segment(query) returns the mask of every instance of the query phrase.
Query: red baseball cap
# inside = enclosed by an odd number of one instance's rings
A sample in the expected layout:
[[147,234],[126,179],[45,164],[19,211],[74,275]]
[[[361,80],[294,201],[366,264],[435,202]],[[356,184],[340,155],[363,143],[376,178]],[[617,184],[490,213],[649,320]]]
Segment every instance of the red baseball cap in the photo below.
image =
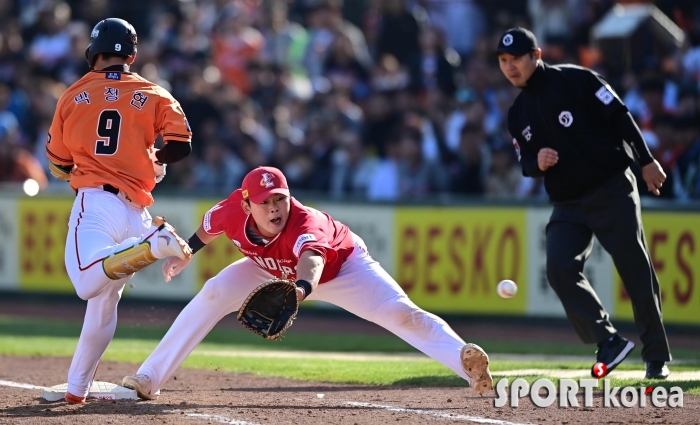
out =
[[244,177],[241,188],[243,198],[248,199],[254,203],[259,204],[263,202],[266,198],[273,194],[283,194],[290,197],[290,194],[285,176],[279,169],[272,167],[258,167],[251,171]]

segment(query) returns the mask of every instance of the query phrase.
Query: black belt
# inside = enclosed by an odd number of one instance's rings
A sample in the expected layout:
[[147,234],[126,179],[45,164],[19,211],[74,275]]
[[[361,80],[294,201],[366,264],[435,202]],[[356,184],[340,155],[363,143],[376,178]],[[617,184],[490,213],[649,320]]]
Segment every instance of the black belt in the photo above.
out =
[[119,193],[119,189],[111,185],[107,184],[103,185],[103,190],[104,190],[113,194],[116,195]]
[[[104,190],[111,193],[115,195],[118,195],[119,191],[119,189],[111,185],[107,184],[106,184],[104,185],[103,186],[103,190]],[[75,194],[77,197],[78,191],[77,189],[74,189]]]

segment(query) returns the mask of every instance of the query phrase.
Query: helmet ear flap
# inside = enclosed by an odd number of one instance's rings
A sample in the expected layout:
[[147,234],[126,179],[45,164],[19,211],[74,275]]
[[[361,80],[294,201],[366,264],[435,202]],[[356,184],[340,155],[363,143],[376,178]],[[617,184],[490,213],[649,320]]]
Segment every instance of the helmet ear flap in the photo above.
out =
[[92,54],[90,52],[90,46],[87,47],[85,51],[85,58],[88,64],[90,69],[93,69],[96,61],[98,53]]

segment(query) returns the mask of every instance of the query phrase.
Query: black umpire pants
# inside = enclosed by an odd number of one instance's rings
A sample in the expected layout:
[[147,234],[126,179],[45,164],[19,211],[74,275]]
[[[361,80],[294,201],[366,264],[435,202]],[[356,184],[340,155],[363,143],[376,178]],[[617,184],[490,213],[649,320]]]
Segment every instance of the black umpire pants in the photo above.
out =
[[562,203],[554,203],[554,209],[547,227],[547,274],[549,282],[561,301],[569,320],[584,343],[598,343],[609,339],[616,331],[598,297],[583,273],[584,264],[592,250],[594,234],[611,257],[631,300],[635,321],[643,344],[642,357],[644,361],[670,361],[671,357],[662,317],[659,285],[647,247],[641,219],[640,201],[636,180],[630,168],[610,179],[599,188],[573,201]]

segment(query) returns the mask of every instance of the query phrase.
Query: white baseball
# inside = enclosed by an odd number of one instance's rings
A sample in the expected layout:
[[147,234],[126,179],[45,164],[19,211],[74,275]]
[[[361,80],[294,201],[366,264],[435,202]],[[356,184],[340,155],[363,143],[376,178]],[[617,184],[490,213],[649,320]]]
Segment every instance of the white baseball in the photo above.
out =
[[517,286],[515,282],[511,280],[503,280],[497,284],[497,292],[500,297],[505,298],[510,298],[516,295],[517,291]]

